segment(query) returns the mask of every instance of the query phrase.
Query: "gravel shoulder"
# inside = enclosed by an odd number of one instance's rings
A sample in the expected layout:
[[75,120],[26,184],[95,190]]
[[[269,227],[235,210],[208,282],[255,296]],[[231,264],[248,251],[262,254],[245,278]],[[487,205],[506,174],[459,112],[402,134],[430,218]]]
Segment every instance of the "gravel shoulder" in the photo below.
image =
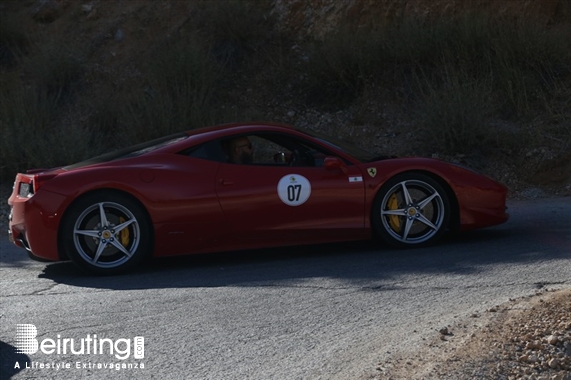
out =
[[395,357],[389,361],[378,365],[376,374],[371,378],[396,380],[405,379],[428,379],[451,380],[474,379],[504,379],[571,380],[571,289],[552,289],[539,291],[535,294],[493,307],[480,314],[474,314],[452,326],[444,326],[425,340],[425,344],[414,351]]

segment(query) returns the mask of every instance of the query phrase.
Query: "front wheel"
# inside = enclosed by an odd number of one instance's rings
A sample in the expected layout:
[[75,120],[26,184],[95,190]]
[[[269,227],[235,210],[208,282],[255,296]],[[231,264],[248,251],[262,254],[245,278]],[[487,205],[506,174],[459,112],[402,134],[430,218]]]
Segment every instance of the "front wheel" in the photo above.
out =
[[433,243],[439,239],[448,226],[451,212],[449,199],[443,187],[434,179],[421,173],[406,173],[392,178],[383,185],[374,202],[372,213],[372,223],[375,234],[390,245],[401,248],[406,247],[416,247],[425,246]]
[[150,253],[152,230],[146,214],[140,205],[129,197],[123,194],[111,192],[104,192],[90,195],[73,204],[63,220],[61,237],[64,249],[68,256],[76,265],[89,272],[102,275],[117,274],[133,267],[144,259]]

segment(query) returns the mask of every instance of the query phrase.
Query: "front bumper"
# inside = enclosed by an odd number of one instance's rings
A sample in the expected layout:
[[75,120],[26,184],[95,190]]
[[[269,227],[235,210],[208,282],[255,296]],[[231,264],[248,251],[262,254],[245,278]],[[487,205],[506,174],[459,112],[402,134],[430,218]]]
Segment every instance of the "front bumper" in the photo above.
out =
[[503,185],[497,184],[496,186],[486,189],[479,189],[474,192],[466,192],[459,197],[460,209],[460,229],[465,231],[480,228],[488,227],[498,225],[507,222],[509,218],[506,205],[507,189]]

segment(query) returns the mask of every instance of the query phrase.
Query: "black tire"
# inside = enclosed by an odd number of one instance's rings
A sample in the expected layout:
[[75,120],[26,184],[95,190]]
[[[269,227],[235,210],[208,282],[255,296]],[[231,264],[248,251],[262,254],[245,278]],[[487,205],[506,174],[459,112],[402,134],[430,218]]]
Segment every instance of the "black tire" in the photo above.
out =
[[101,275],[109,275],[121,273],[133,268],[151,253],[152,246],[152,231],[151,224],[145,211],[140,204],[125,194],[110,191],[96,193],[88,195],[74,203],[66,213],[62,224],[60,237],[62,242],[62,247],[70,259],[81,268],[91,273]]
[[450,201],[445,190],[438,181],[424,174],[411,172],[393,177],[382,186],[375,199],[372,211],[372,225],[375,236],[395,247],[402,248],[421,247],[433,244],[439,239],[448,227],[451,213]]

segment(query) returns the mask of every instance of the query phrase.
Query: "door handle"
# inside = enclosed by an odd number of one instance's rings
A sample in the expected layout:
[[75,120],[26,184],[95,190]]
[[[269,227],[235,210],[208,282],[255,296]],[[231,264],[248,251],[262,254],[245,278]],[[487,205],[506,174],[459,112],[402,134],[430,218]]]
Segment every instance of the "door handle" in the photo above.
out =
[[235,182],[227,179],[221,179],[220,182],[221,185],[225,186],[229,185],[233,185],[234,183]]

